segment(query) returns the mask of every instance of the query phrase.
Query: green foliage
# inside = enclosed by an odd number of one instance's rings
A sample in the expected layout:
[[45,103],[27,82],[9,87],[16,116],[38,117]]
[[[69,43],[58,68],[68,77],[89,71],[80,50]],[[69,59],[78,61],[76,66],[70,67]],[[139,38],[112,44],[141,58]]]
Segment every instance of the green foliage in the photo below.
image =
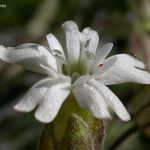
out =
[[0,8],[0,19],[1,17],[0,26],[1,30],[8,30],[9,28],[12,29],[17,27],[24,26],[31,18],[36,9],[40,3],[40,0],[27,0],[23,1],[17,0],[11,1],[13,0],[6,0],[0,3],[6,5],[6,8]]

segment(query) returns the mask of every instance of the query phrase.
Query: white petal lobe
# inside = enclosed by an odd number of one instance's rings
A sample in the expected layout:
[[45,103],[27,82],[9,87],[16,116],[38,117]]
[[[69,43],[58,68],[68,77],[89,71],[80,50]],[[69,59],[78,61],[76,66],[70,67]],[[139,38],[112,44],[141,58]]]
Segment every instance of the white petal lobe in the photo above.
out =
[[[46,78],[42,80],[41,80],[32,86],[24,95],[21,99],[14,107],[15,110],[22,112],[29,112],[33,110],[38,104],[41,100],[45,93],[47,89],[47,87],[45,87],[45,83],[50,82],[48,81],[53,81],[56,79],[52,79]],[[36,88],[40,85],[42,87],[38,88]]]
[[22,65],[22,66],[31,71],[44,74],[47,74],[44,68],[43,68],[39,65],[42,64],[44,66],[48,66],[50,70],[51,69],[55,69],[53,70],[57,71],[57,66],[56,61],[54,57],[54,56],[47,51],[44,47],[37,44],[27,43],[29,44],[24,44],[17,47],[10,47],[6,48],[2,46],[0,46],[0,59],[6,62],[10,63],[14,63]]
[[107,106],[104,100],[97,90],[96,90],[92,87],[86,84],[84,84],[84,85],[76,87],[74,87],[73,92],[74,96],[75,96],[78,103],[81,107],[86,108],[96,117],[99,118],[107,119],[110,119],[111,117],[108,111]]
[[98,33],[90,28],[86,27],[88,28],[85,28],[81,34],[82,38],[81,38],[84,45],[86,51],[92,52],[94,55],[95,53],[96,52],[99,41],[99,38]]
[[76,63],[74,64],[78,63],[80,55],[80,45],[79,32],[78,27],[76,23],[72,21],[69,21],[65,22],[62,26],[62,27],[65,31],[66,37],[66,43],[67,49],[65,53],[66,53],[66,58],[68,61],[68,62],[72,64],[72,63]]
[[47,89],[47,91],[46,91],[42,101],[40,103],[35,113],[35,118],[41,122],[47,123],[52,121],[56,116],[62,104],[67,97],[70,93],[70,92],[67,88],[71,85],[68,83],[62,83],[64,84],[59,84],[55,86],[53,86]]
[[104,44],[97,52],[96,55],[96,63],[99,64],[103,62],[103,61],[111,51],[112,47],[113,47],[113,43],[108,43]]
[[40,121],[45,123],[50,122],[54,119],[59,110],[59,109],[63,102],[69,94],[70,92],[69,88],[71,85],[67,77],[61,77],[60,75],[60,78],[50,78],[48,77],[41,80],[31,87],[27,92],[22,98],[19,103],[14,106],[14,109],[21,112],[29,112],[33,110],[37,105],[39,105],[35,114],[35,117]]
[[102,68],[99,68],[99,74],[96,78],[102,83],[106,85],[117,84],[123,83],[126,82],[132,82],[144,84],[150,84],[150,73],[144,70],[145,68],[145,64],[140,61],[132,56],[131,56],[124,54],[120,54],[111,57],[105,60],[105,61]]
[[124,121],[128,121],[130,120],[130,116],[129,114],[119,99],[115,94],[104,85],[99,82],[95,80],[93,80],[89,83],[98,90],[104,99],[108,106],[112,108],[114,112],[118,115],[120,119]]
[[53,55],[55,55],[65,60],[65,57],[63,49],[61,45],[57,39],[53,34],[48,34],[47,36],[47,40],[51,51]]
[[53,50],[58,50],[63,53],[63,49],[61,45],[57,39],[53,34],[49,34],[47,35],[47,39],[50,49]]

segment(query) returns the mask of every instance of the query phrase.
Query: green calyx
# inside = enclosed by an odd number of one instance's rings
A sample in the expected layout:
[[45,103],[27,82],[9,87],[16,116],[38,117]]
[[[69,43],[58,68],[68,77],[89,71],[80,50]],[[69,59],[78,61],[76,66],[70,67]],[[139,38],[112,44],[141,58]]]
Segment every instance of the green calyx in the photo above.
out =
[[95,118],[91,113],[86,110],[79,107],[75,100],[73,96],[71,95],[65,102],[59,112],[56,118],[53,122],[46,125],[43,131],[43,133],[40,141],[40,145],[39,149],[42,150],[56,150],[54,149],[61,150],[87,150],[92,149],[94,150],[101,149],[103,139],[104,135],[104,128],[102,120]]

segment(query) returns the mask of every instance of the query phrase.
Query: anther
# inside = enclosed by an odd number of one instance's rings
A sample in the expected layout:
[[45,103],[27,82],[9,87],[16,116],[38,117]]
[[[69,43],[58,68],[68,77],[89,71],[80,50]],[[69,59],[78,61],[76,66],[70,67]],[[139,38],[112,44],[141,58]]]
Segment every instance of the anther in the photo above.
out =
[[103,65],[104,64],[99,64],[98,68],[99,67],[100,69]]

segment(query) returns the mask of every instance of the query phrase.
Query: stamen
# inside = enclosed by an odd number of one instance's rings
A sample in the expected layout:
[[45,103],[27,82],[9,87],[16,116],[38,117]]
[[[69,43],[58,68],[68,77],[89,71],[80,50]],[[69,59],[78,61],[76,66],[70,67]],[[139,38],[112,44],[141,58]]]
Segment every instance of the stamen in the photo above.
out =
[[98,68],[99,67],[100,69],[103,65],[104,64],[99,64]]

